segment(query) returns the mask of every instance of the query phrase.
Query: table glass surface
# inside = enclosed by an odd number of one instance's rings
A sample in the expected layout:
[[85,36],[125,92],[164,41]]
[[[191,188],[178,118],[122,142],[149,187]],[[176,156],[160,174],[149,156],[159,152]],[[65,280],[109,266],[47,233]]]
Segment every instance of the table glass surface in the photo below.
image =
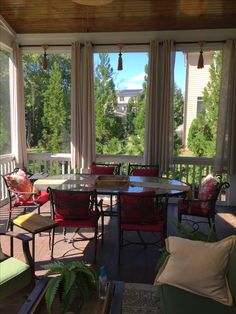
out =
[[[96,185],[96,180],[99,176],[98,175],[82,174],[68,174],[62,175],[50,176],[44,179],[37,180],[34,184],[36,188],[40,190],[44,190],[48,187],[55,188],[61,190],[81,191],[90,190],[96,189],[99,194],[116,194],[121,191],[136,192],[141,192],[146,191],[155,190],[157,195],[170,196],[175,196],[181,194],[190,190],[190,187],[182,182],[177,180],[155,177],[131,176],[128,177],[128,184],[125,186],[111,186],[107,185],[101,186]],[[123,176],[116,176],[118,181]],[[111,177],[115,177],[111,175]]]

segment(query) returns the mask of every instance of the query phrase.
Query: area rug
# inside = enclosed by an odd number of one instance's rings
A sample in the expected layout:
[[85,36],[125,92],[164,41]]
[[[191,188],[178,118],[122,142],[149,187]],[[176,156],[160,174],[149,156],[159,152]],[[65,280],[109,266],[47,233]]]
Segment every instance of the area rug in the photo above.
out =
[[122,306],[122,314],[136,314],[134,313],[143,314],[163,314],[160,305],[160,300],[159,291],[157,286],[147,284],[125,283],[124,288]]

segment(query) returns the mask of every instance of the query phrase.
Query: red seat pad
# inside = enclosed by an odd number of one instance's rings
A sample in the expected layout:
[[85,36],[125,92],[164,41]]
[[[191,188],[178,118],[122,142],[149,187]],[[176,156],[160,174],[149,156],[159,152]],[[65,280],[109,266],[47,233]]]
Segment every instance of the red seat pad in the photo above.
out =
[[161,221],[155,224],[129,224],[123,223],[122,222],[121,227],[123,230],[136,231],[141,231],[152,232],[156,232],[163,233],[164,231],[164,223]]
[[179,199],[178,202],[178,209],[181,214],[186,214],[200,216],[211,217],[214,211],[214,206],[210,205],[213,203],[210,201],[203,201],[199,200],[187,201],[183,199]]
[[20,199],[16,199],[16,201],[14,203],[14,207],[23,206],[32,206],[36,204],[41,205],[45,204],[49,199],[49,194],[45,191],[38,191],[38,194],[36,195],[32,194],[28,200],[24,201]]

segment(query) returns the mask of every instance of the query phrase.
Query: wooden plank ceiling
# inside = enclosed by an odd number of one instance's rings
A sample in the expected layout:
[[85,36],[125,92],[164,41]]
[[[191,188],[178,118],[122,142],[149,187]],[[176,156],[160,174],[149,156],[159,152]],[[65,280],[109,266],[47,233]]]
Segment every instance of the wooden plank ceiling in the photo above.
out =
[[109,4],[102,6],[90,6],[77,4],[71,0],[0,0],[0,13],[15,31],[17,33],[62,33],[85,32],[117,32],[140,31],[176,30],[195,29],[236,28],[236,0],[131,0],[114,0]]

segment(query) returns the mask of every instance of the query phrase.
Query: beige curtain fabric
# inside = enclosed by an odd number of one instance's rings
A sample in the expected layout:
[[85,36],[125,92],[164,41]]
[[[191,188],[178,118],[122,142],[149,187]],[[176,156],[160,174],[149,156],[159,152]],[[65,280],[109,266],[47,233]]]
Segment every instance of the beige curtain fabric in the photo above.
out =
[[173,124],[173,110],[172,108],[173,104],[174,82],[174,72],[175,54],[173,41],[169,41],[159,42],[155,40],[150,43],[149,66],[147,97],[147,106],[145,126],[145,138],[144,161],[147,164],[158,164],[161,172],[167,171],[172,160],[172,148],[173,132],[172,128]]
[[21,50],[16,42],[14,42],[13,47],[13,76],[12,80],[13,92],[13,127],[12,142],[13,154],[15,155],[16,159],[17,166],[22,167],[27,166],[26,140],[25,125],[25,118],[24,95],[23,72],[22,63],[22,59]]
[[216,161],[215,168],[216,172],[222,172],[226,171],[230,175],[236,175],[236,134],[235,130],[236,124],[236,40],[227,40],[225,44],[224,44],[222,60],[222,75],[220,97],[219,108],[218,125],[218,129],[216,151]]
[[86,43],[85,45],[81,45],[78,41],[72,44],[72,85],[71,92],[72,96],[71,105],[71,158],[72,168],[88,168],[95,159],[95,123],[94,100],[94,88],[93,53],[93,48],[91,43]]

